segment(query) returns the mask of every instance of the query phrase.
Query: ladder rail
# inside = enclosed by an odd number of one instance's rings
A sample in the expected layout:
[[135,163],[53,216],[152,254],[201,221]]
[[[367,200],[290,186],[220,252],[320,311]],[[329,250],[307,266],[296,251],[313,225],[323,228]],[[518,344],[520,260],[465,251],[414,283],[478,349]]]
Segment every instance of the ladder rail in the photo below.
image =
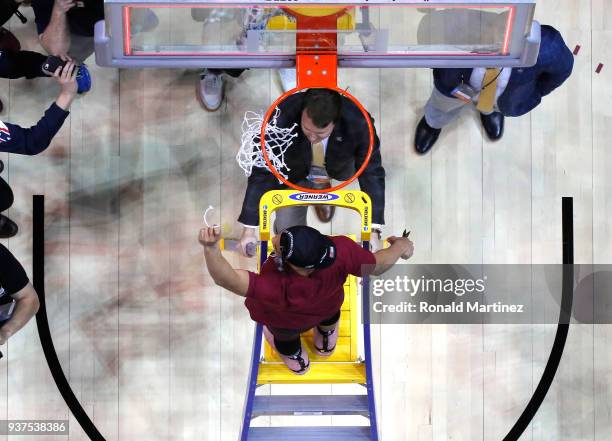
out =
[[[364,356],[366,367],[366,387],[368,399],[368,404],[370,416],[370,437],[372,441],[378,441],[378,431],[375,399],[374,390],[371,349],[371,345],[369,303],[369,276],[362,276],[361,290],[362,296],[363,341],[364,343]],[[363,249],[369,250],[369,241],[363,240]]]
[[[255,333],[253,343],[251,362],[251,367],[248,382],[248,390],[243,413],[243,420],[240,438],[240,441],[248,441],[249,431],[252,419],[253,408],[255,393],[258,386],[257,381],[259,369],[259,363],[261,355],[262,336],[263,328],[261,324],[257,323],[255,327]],[[260,269],[267,259],[268,252],[268,241],[261,241],[260,248]]]

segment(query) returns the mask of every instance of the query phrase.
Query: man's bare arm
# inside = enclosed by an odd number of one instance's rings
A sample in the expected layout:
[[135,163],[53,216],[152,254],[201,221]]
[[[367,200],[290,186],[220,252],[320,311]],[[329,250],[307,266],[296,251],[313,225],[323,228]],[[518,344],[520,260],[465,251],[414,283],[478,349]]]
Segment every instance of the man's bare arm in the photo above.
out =
[[71,44],[71,40],[66,13],[70,9],[75,6],[74,0],[55,0],[54,6],[52,12],[50,21],[43,33],[39,35],[39,39],[43,47],[49,54],[56,55],[64,55],[68,53]]
[[392,245],[388,248],[377,251],[374,255],[376,259],[376,265],[372,273],[374,275],[380,275],[390,269],[391,265],[395,264],[400,257],[407,259],[411,257],[414,251],[414,246],[410,239],[402,237],[395,237],[393,236],[386,239]]
[[40,304],[38,296],[30,282],[24,288],[14,295],[12,296],[16,301],[15,309],[10,320],[5,323],[0,330],[0,345],[5,343],[7,339],[23,328],[38,311]]
[[208,270],[216,284],[238,295],[245,297],[247,293],[249,284],[249,276],[247,271],[234,269],[223,256],[218,243],[221,237],[220,231],[217,232],[214,227],[205,228],[200,231],[199,240],[203,247]]

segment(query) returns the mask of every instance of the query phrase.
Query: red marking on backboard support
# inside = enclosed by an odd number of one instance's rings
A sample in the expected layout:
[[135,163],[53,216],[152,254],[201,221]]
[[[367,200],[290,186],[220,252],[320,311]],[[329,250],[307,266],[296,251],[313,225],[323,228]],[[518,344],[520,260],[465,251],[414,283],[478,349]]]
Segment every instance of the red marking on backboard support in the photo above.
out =
[[574,55],[578,55],[578,54],[580,51],[581,47],[580,45],[576,45],[576,46],[573,52]]
[[598,74],[601,73],[602,70],[604,66],[604,64],[600,63],[599,64],[595,72]]
[[506,32],[504,38],[503,48],[502,51],[502,55],[508,55],[509,53],[510,39],[514,23],[514,17],[516,9],[514,6],[509,6],[510,11],[507,22],[506,27]]
[[123,10],[123,16],[124,38],[124,55],[128,56],[132,55],[131,42],[131,31],[130,26],[131,12],[130,7],[124,5]]

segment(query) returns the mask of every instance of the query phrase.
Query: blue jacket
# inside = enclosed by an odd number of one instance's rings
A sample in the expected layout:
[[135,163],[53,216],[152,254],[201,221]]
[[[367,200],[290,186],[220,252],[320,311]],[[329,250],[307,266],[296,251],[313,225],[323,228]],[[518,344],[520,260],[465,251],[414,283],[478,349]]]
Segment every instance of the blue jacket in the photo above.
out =
[[28,129],[25,129],[17,125],[0,122],[0,152],[5,152],[29,155],[35,155],[45,150],[50,144],[52,139],[58,132],[69,113],[53,103],[47,110],[41,120],[34,126]]
[[[506,116],[520,116],[529,112],[539,105],[542,98],[564,83],[571,74],[574,62],[574,58],[571,51],[566,45],[560,33],[553,27],[546,25],[541,26],[541,45],[537,62],[533,67],[525,68],[514,68],[507,86],[503,94],[498,98],[497,105],[500,112]],[[468,83],[473,69],[433,69],[435,87],[445,95],[451,97],[451,93],[461,82]]]

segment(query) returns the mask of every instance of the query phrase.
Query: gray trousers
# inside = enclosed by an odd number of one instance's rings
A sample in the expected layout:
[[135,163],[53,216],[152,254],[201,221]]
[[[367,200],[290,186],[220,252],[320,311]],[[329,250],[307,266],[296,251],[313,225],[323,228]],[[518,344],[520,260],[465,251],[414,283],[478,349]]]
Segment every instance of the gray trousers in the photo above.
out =
[[70,47],[69,52],[70,57],[79,62],[83,63],[89,56],[93,54],[95,50],[94,45],[94,37],[83,36],[74,34],[71,34],[71,43]]
[[456,98],[446,96],[439,91],[434,87],[431,95],[425,107],[425,116],[427,124],[433,128],[440,129],[451,122],[458,117],[461,111],[466,107],[474,107],[474,104],[468,104]]
[[[300,225],[307,225],[307,216],[308,206],[295,206],[293,207],[288,207],[280,209],[276,211],[276,216],[273,227],[275,235],[290,227]],[[297,185],[308,188],[315,188],[314,184],[310,181],[306,180],[301,180]]]
[[[280,209],[276,211],[276,216],[273,227],[275,235],[290,227],[300,225],[307,225],[307,218],[308,206],[295,206],[293,207],[288,207]],[[324,188],[319,186],[318,186],[312,182],[305,179],[297,183],[297,185],[307,188]],[[348,180],[350,177],[350,172],[348,177],[337,179],[341,181]]]
[[308,206],[297,206],[295,207],[288,207],[280,209],[276,211],[276,218],[274,224],[274,233],[278,234],[288,228],[294,226],[307,224],[307,214]]

